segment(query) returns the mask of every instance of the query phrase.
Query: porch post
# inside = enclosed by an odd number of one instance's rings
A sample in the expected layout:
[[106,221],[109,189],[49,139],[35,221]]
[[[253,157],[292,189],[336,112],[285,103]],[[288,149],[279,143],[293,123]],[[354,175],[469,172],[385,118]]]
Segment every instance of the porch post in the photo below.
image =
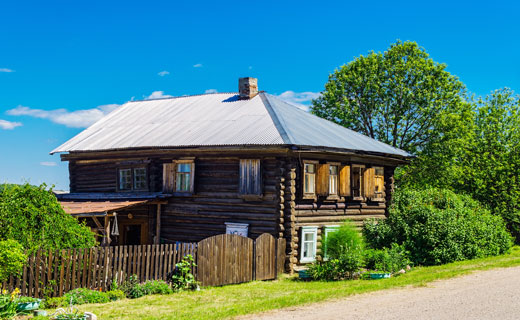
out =
[[104,218],[104,235],[103,246],[110,246],[111,241],[110,234],[110,218],[107,213]]
[[155,240],[155,244],[160,244],[161,226],[161,204],[158,203],[157,205],[156,222],[156,231]]

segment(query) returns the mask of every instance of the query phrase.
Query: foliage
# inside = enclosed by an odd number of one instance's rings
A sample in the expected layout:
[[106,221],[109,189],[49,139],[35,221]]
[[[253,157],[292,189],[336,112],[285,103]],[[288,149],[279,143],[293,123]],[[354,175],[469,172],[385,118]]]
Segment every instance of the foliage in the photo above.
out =
[[176,264],[175,269],[168,276],[169,281],[173,289],[176,291],[187,289],[194,289],[198,284],[195,280],[192,270],[196,265],[192,256],[193,255],[186,255],[180,262]]
[[120,288],[128,298],[135,299],[146,295],[157,294],[169,294],[174,292],[168,283],[162,280],[150,280],[143,283],[140,283],[137,275],[131,275],[120,287]]
[[56,308],[68,306],[68,301],[66,301],[66,298],[62,296],[63,297],[56,297],[48,298],[44,299],[43,304],[43,308]]
[[0,319],[4,320],[5,319],[13,319],[17,314],[17,305],[16,296],[14,295],[3,292],[0,296]]
[[0,242],[0,283],[7,279],[11,275],[16,275],[20,273],[27,258],[27,257],[24,253],[23,247],[15,240],[5,240]]
[[126,297],[125,293],[121,290],[115,289],[111,290],[106,292],[106,293],[111,301],[115,301],[125,299]]
[[365,265],[367,269],[386,272],[394,273],[412,264],[408,257],[409,253],[405,250],[404,246],[393,243],[390,248],[376,249],[367,249],[365,252]]
[[330,77],[320,98],[313,101],[311,112],[318,116],[327,119],[381,141],[413,153],[420,151],[430,142],[442,138],[446,126],[442,122],[448,120],[446,116],[464,107],[463,98],[465,94],[465,87],[457,78],[446,71],[446,65],[434,62],[425,50],[416,43],[408,41],[404,42],[398,41],[383,53],[370,52],[368,55],[359,57],[338,69]]
[[417,191],[406,189],[399,190],[394,196],[394,202],[390,209],[389,219],[379,222],[367,222],[363,230],[367,243],[378,250],[392,243],[403,245],[410,253],[410,258],[414,264],[427,265],[433,265],[506,253],[512,247],[512,240],[501,218],[492,214],[469,196],[458,195],[448,190],[431,188]]
[[51,190],[44,183],[38,187],[27,184],[21,185],[12,185],[5,187],[0,194],[0,240],[12,239],[16,240],[27,250],[32,251],[40,249],[83,248],[95,246],[95,236],[86,225],[79,223],[77,219],[65,213]]
[[352,278],[354,273],[360,269],[363,265],[363,253],[364,243],[361,236],[353,224],[347,221],[334,232],[329,234],[325,240],[327,248],[327,252],[329,260],[321,262],[317,262],[310,266],[309,270],[312,277],[317,280],[337,280],[347,278]]
[[90,303],[103,303],[110,302],[111,300],[108,294],[105,292],[83,288],[78,288],[68,292],[63,296],[67,304],[72,305],[78,305]]

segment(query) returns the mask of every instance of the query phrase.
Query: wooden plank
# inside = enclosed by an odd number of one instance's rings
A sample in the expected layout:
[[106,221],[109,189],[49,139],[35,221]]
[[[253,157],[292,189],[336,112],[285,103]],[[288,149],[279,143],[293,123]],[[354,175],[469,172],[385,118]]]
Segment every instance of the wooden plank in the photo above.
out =
[[340,184],[339,191],[339,195],[345,197],[350,197],[351,195],[351,190],[350,165],[345,165],[340,168],[339,177],[339,186]]
[[124,280],[125,280],[131,275],[129,274],[128,273],[128,246],[124,245],[126,246],[123,246],[123,251],[122,268],[122,272],[124,276]]
[[114,269],[112,275],[112,279],[115,279],[118,285],[122,283],[120,277],[119,267],[120,265],[120,259],[119,252],[121,247],[119,246],[115,247],[114,246],[113,261],[113,267]]
[[159,250],[159,245],[153,245],[154,249],[155,247],[154,253],[155,257],[154,262],[154,274],[153,279],[158,279],[159,263],[159,255],[160,257]]
[[35,286],[34,297],[38,298],[41,297],[40,291],[40,287],[39,282],[40,284],[41,271],[42,273],[41,266],[41,252],[39,249],[36,254],[35,267]]
[[72,261],[71,256],[71,249],[66,249],[65,264],[64,290],[63,288],[64,292],[67,292],[71,290],[71,265]]
[[145,279],[148,280],[150,279],[150,269],[151,257],[150,259],[151,251],[151,247],[150,245],[146,245],[146,275]]
[[316,191],[317,196],[327,196],[329,189],[328,191],[329,185],[328,187],[329,179],[329,164],[318,164],[317,167]]
[[[21,294],[25,296],[29,296],[27,285],[28,277],[27,272],[28,274],[28,269],[27,264],[28,263],[24,264],[23,268],[21,288]],[[29,260],[26,261],[29,262]]]

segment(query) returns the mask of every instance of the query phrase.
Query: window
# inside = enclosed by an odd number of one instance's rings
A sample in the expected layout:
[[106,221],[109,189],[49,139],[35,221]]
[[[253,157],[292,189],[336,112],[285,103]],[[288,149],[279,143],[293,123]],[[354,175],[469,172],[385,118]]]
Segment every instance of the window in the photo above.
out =
[[314,196],[315,192],[315,184],[316,168],[316,164],[314,163],[304,163],[304,195],[310,195]]
[[239,193],[243,195],[261,195],[262,193],[261,168],[259,159],[240,159],[240,172]]
[[360,165],[352,165],[352,175],[351,173],[352,181],[352,196],[354,200],[360,200],[363,196],[363,176],[364,166]]
[[132,188],[132,173],[131,169],[120,169],[119,172],[119,189],[122,190],[131,190]]
[[189,163],[179,162],[176,167],[175,188],[175,192],[191,192],[192,190],[192,162]]
[[317,228],[318,227],[302,227],[302,232],[301,251],[300,262],[304,263],[307,262],[315,262],[316,252]]
[[323,259],[326,260],[328,259],[326,241],[327,237],[332,233],[337,231],[339,228],[339,226],[326,226],[324,229],[324,237],[322,243],[322,245]]
[[336,165],[330,165],[329,168],[329,184],[328,182],[329,188],[329,195],[338,195],[338,166]]
[[147,169],[143,167],[139,167],[137,168],[129,168],[119,169],[119,182],[118,186],[119,190],[123,191],[136,190],[145,190],[148,188],[147,181]]
[[375,182],[375,197],[378,198],[384,198],[384,168],[382,167],[375,167],[375,174],[374,178]]
[[147,189],[147,173],[145,168],[134,168],[133,171],[133,189],[136,190],[142,190]]

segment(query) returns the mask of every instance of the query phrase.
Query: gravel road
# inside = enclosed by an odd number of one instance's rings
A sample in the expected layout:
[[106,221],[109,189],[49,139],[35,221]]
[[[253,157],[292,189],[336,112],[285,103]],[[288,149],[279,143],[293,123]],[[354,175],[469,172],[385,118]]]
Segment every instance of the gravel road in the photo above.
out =
[[413,288],[394,289],[359,295],[343,299],[309,305],[302,307],[288,308],[266,313],[247,316],[239,319],[287,320],[292,319],[520,319],[520,267],[515,267],[478,272],[457,278],[432,282],[425,287]]

